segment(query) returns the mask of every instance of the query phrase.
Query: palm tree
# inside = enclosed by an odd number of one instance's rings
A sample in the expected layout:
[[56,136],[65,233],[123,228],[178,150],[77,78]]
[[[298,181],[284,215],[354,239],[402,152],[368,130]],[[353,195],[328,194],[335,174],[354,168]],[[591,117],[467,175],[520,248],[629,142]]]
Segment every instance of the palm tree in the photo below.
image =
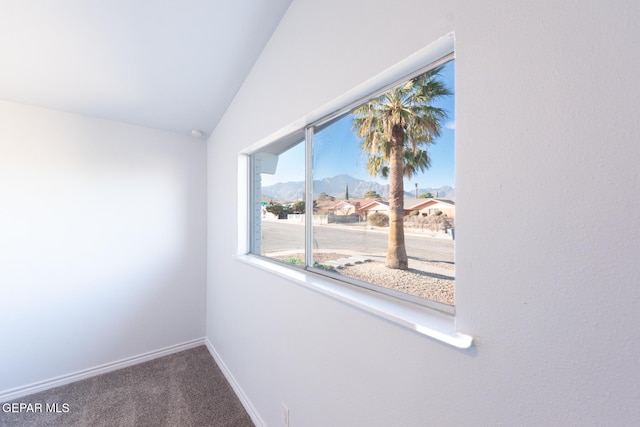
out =
[[433,100],[453,94],[438,77],[442,67],[437,67],[388,91],[364,105],[355,109],[353,127],[362,139],[361,148],[368,156],[367,169],[372,176],[380,175],[389,178],[390,191],[389,204],[389,236],[386,261],[386,267],[396,269],[408,269],[408,262],[404,238],[404,191],[403,176],[409,178],[419,171],[423,171],[430,166],[430,159],[427,151],[420,148],[431,144],[440,134],[442,123],[447,117],[446,110],[432,106]]
[[[431,160],[427,151],[418,149],[414,152],[412,148],[405,148],[403,158],[404,156],[403,176],[410,180],[417,172],[423,172],[431,166]],[[367,163],[367,170],[373,177],[378,175],[386,179],[389,178],[390,169],[388,164],[381,155],[374,154],[369,156]]]

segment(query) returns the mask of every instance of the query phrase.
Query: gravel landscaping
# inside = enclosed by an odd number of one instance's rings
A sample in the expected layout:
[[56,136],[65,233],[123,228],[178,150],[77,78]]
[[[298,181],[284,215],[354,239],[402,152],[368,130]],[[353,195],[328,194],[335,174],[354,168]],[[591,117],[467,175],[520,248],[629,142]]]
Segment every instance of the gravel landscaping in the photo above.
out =
[[[344,276],[364,281],[412,295],[450,305],[454,305],[455,299],[454,280],[454,265],[450,263],[417,261],[413,259],[409,260],[409,270],[403,270],[389,269],[385,267],[383,257],[371,257],[369,262],[347,265],[334,270]],[[321,264],[331,261],[348,258],[352,256],[338,253],[316,253],[314,261]],[[303,254],[293,254],[291,255],[273,257],[282,260],[303,259]],[[434,270],[446,273],[450,272],[450,276],[433,272]]]
[[[383,262],[374,261],[367,263],[343,267],[337,271],[345,276],[365,281],[412,295],[428,299],[453,306],[455,302],[454,285],[454,279],[450,277],[419,270],[411,267],[407,270],[399,270],[386,268]],[[410,260],[409,265],[411,266],[417,263]]]

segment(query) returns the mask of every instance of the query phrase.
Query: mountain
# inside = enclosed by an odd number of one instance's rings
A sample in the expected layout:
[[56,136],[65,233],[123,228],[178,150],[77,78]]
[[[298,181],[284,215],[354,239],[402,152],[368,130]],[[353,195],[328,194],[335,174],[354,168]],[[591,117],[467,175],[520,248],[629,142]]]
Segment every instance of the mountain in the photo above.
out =
[[[434,198],[447,199],[455,200],[455,189],[450,186],[442,186],[438,188],[418,188],[418,195],[420,195],[428,192],[431,193]],[[405,191],[405,198],[415,198],[416,195],[414,187],[413,191]]]
[[[346,187],[348,184],[349,198],[354,199],[363,197],[365,193],[372,190],[377,192],[383,198],[388,198],[389,194],[389,185],[383,185],[373,181],[366,181],[358,179],[346,174],[342,174],[333,177],[320,180],[314,180],[313,186],[314,190],[314,199],[318,197],[322,192],[340,199],[344,199]],[[262,196],[281,202],[298,200],[303,198],[304,192],[304,181],[279,183],[268,186],[262,187]],[[455,199],[455,188],[448,186],[444,186],[439,188],[418,188],[418,194],[429,192],[435,197],[437,192],[439,198]],[[411,189],[414,191],[405,191],[405,197],[410,198],[415,197],[415,189]]]
[[345,199],[345,191],[348,184],[349,198],[361,198],[368,191],[374,190],[383,197],[388,197],[389,193],[389,186],[380,184],[372,181],[365,181],[357,179],[346,174],[342,174],[333,177],[320,180],[314,180],[313,188],[314,190],[314,199],[323,192],[327,194],[341,199]]
[[303,199],[305,191],[304,181],[299,181],[295,182],[278,183],[268,186],[262,187],[262,198],[271,198],[275,201],[285,202],[283,201],[293,201]]

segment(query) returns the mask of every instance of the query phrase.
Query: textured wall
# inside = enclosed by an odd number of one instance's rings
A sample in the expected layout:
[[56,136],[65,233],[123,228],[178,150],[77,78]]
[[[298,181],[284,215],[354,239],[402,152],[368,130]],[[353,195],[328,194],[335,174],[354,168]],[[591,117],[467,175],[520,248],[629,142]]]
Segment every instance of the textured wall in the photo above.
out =
[[[292,425],[316,426],[529,425],[630,425],[640,423],[638,316],[640,263],[639,164],[639,86],[634,78],[640,70],[639,31],[640,5],[633,0],[610,3],[596,1],[488,2],[403,1],[378,3],[361,0],[313,2],[295,0],[208,143],[209,194],[208,299],[207,335],[267,426],[280,426],[280,401],[290,408]],[[477,344],[471,351],[458,351],[232,259],[236,249],[235,208],[239,191],[234,184],[239,151],[317,109],[450,31],[456,31],[457,145],[457,319],[460,330],[474,336]]]
[[178,135],[16,104],[0,102],[0,324],[3,330],[0,345],[0,392],[189,341],[203,336],[205,317],[206,184],[205,143]]

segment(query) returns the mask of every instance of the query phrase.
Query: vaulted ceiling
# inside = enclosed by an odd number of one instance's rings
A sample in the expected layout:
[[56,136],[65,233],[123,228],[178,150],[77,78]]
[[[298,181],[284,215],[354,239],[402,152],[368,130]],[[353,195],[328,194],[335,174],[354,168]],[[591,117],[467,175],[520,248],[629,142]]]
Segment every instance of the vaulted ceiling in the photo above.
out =
[[0,0],[0,100],[23,103],[185,134],[198,129],[206,136],[213,130],[292,0],[37,0]]

